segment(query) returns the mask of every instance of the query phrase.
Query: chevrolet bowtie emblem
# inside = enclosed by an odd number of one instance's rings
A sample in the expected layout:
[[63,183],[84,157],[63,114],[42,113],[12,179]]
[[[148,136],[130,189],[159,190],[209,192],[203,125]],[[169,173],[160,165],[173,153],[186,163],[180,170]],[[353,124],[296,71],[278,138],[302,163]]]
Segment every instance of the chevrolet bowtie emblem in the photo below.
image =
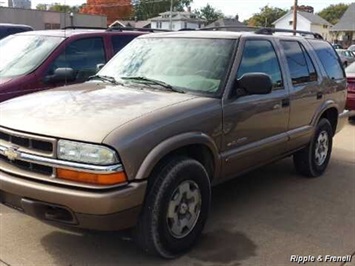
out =
[[11,147],[7,148],[4,152],[4,156],[5,156],[11,161],[13,161],[19,158],[20,157],[20,153],[18,152],[16,147]]

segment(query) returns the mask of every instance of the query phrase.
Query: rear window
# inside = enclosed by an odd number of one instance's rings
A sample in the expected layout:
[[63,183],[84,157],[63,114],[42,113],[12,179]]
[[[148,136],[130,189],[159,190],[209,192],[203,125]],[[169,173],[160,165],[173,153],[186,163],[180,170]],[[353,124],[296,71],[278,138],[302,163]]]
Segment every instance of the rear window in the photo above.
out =
[[344,77],[344,72],[340,63],[339,58],[332,46],[328,43],[324,41],[322,41],[310,40],[310,44],[312,45],[326,72],[331,79],[343,79]]

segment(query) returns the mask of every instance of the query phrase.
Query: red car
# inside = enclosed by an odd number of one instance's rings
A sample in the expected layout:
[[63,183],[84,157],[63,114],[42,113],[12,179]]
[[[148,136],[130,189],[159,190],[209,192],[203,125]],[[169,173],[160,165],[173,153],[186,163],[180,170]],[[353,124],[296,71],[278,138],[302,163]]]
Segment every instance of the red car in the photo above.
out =
[[[348,93],[346,107],[349,110],[351,110],[355,112],[355,62],[352,63],[352,64],[348,66],[345,70],[347,78],[348,86]],[[352,119],[355,119],[355,114],[352,116]]]
[[79,29],[67,29],[60,30],[30,31],[9,36],[0,40],[0,52],[1,56],[0,65],[0,102],[22,95],[36,91],[47,89],[68,84],[83,82],[90,76],[95,74],[98,68],[107,62],[117,52],[136,37],[145,33],[138,31],[107,30]]

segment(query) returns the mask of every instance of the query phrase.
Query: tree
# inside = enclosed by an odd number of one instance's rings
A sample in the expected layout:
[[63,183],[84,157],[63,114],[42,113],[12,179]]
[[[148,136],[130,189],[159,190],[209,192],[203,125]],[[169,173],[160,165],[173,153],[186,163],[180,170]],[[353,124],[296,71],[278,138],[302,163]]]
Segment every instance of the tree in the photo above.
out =
[[38,4],[36,7],[37,10],[47,10],[47,4]]
[[340,19],[349,6],[349,5],[341,3],[340,4],[332,5],[331,5],[326,8],[325,8],[318,13],[318,15],[332,24],[334,24],[338,23]]
[[194,13],[200,18],[207,20],[208,25],[209,24],[219,19],[224,17],[224,14],[219,10],[217,10],[214,8],[209,4],[206,5],[206,6],[198,10],[195,10]]
[[80,8],[80,13],[96,15],[106,15],[108,24],[110,24],[118,19],[127,19],[131,18],[133,11],[131,0],[87,0],[87,3]]
[[255,13],[247,22],[249,27],[250,26],[273,27],[272,23],[287,13],[287,10],[282,9],[278,8],[270,7],[267,5],[262,8],[261,8],[259,13]]
[[58,3],[54,3],[53,5],[45,4],[38,4],[36,7],[36,9],[41,10],[47,10],[61,12],[69,13],[70,12],[78,13],[80,8],[77,6],[62,5]]
[[[162,0],[158,1],[150,0],[132,0],[133,5],[134,9],[134,17],[138,20],[145,20],[159,15],[159,13],[165,12],[170,10],[171,2],[170,0]],[[173,0],[173,9],[177,11],[182,11],[187,7],[194,1],[192,0]]]

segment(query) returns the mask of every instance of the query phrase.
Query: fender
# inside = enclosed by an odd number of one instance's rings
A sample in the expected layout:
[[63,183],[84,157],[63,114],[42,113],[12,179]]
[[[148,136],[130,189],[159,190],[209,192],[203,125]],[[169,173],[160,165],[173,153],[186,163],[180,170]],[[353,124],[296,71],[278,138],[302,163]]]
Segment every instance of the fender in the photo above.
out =
[[221,167],[220,165],[221,161],[217,146],[216,145],[212,138],[205,134],[200,132],[190,132],[177,135],[167,139],[160,143],[154,148],[153,148],[145,158],[138,171],[136,175],[136,180],[140,180],[148,178],[148,177],[157,163],[165,156],[171,152],[182,147],[195,144],[200,144],[206,146],[212,153],[215,167],[214,176],[215,177],[219,175]]
[[339,116],[339,106],[332,100],[327,100],[316,110],[315,114],[312,119],[311,124],[314,128],[316,126],[321,117],[325,111],[331,108],[335,108],[337,111]]

